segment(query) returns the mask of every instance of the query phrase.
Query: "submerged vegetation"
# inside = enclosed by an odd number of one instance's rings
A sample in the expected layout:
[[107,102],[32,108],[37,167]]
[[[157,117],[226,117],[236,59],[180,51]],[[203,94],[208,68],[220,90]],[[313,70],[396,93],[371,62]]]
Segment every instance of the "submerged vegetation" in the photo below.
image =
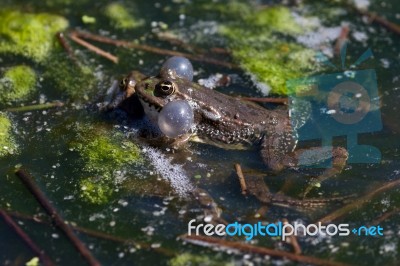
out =
[[220,28],[221,33],[229,39],[229,45],[232,51],[233,58],[238,62],[240,66],[252,76],[256,82],[260,82],[265,84],[271,88],[271,92],[277,94],[286,94],[286,81],[290,79],[304,76],[311,73],[316,69],[314,59],[316,53],[312,50],[295,43],[287,41],[287,38],[305,32],[294,20],[294,17],[288,8],[279,6],[258,10],[244,17],[244,23],[228,23]]
[[[261,83],[270,88],[272,93],[279,94],[286,94],[286,81],[290,79],[306,76],[316,71],[317,69],[314,58],[316,54],[314,51],[296,43],[293,39],[298,35],[303,33],[309,29],[301,27],[295,20],[293,13],[287,7],[279,6],[264,8],[257,8],[239,1],[230,1],[226,4],[218,3],[209,3],[202,6],[206,11],[217,13],[219,17],[225,18],[223,22],[219,24],[218,29],[219,34],[226,38],[226,44],[229,48],[234,59],[239,65],[244,70],[251,76],[256,83]],[[265,94],[270,91],[264,91]]]
[[46,62],[45,69],[43,76],[47,80],[49,85],[62,94],[65,94],[70,100],[77,101],[85,99],[88,100],[97,90],[96,86],[98,82],[94,75],[95,71],[91,65],[76,64],[67,57],[63,51],[62,52],[52,55],[52,58]]
[[76,138],[70,144],[70,149],[78,152],[80,158],[84,165],[83,169],[88,177],[81,180],[80,185],[82,193],[81,196],[90,202],[99,204],[107,202],[117,184],[123,180],[117,180],[123,171],[127,170],[131,166],[136,165],[142,162],[139,147],[119,132],[105,128],[100,125],[92,125],[88,124],[83,126],[77,126],[76,131]]
[[15,153],[17,148],[14,140],[12,136],[12,125],[10,119],[4,114],[0,112],[0,158],[6,155]]
[[36,85],[36,74],[33,69],[24,65],[19,66],[15,66],[8,69],[0,80],[0,104],[4,104],[14,102],[26,100],[29,96],[34,90]]
[[129,11],[126,6],[120,3],[115,2],[108,4],[105,8],[104,13],[106,17],[108,17],[112,24],[118,29],[132,29],[137,27],[143,25],[143,21],[141,20],[136,19]]
[[0,21],[0,53],[9,53],[26,57],[37,62],[41,62],[46,59],[54,47],[55,39],[54,37],[57,32],[65,30],[68,26],[68,21],[64,18],[60,16],[46,13],[39,13],[35,14],[29,13],[24,13],[14,10],[2,10],[0,13],[1,20]]

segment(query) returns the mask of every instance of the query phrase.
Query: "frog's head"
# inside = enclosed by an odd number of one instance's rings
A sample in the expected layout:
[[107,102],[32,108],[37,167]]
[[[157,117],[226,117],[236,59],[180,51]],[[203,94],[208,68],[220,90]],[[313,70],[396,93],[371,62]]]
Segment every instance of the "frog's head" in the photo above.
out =
[[138,83],[135,87],[136,94],[137,94],[146,114],[153,122],[157,122],[158,116],[164,106],[168,103],[173,101],[184,100],[192,100],[188,98],[188,92],[192,86],[191,87],[191,82],[184,79],[178,78],[173,79],[169,77],[165,78],[161,76],[156,76],[145,79]]
[[144,79],[135,85],[135,91],[139,98],[146,114],[153,122],[157,122],[158,114],[167,103],[179,100],[192,100],[190,96],[190,92],[195,85],[191,81],[193,74],[193,69],[190,63],[186,58],[176,57],[172,57],[165,62],[162,67],[160,72],[157,76]]

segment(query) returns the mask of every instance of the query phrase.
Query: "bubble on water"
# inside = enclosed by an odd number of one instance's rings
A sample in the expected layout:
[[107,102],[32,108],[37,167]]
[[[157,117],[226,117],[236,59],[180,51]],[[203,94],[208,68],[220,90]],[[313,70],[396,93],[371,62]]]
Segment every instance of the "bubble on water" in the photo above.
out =
[[[168,181],[173,189],[179,197],[184,197],[188,196],[190,192],[195,188],[191,183],[189,178],[184,170],[181,165],[173,164],[170,159],[167,158],[160,149],[154,148],[147,145],[143,143],[140,143],[141,149],[145,157],[149,160],[151,165],[154,167],[153,171],[159,175],[162,179]],[[159,128],[153,124],[146,118],[136,121],[132,124],[127,133],[128,137],[138,137],[142,129],[146,129],[146,133],[150,133],[154,136],[162,136]],[[120,204],[122,205],[122,201]]]
[[187,196],[194,188],[190,181],[189,177],[186,174],[181,165],[172,164],[170,159],[166,158],[161,152],[160,150],[150,147],[146,147],[146,151],[145,156],[150,160],[156,171],[156,172],[162,176],[162,178],[168,180],[171,186],[174,190],[179,196]]
[[160,248],[161,247],[161,243],[153,243],[152,245],[151,243],[151,248]]
[[172,76],[170,74],[174,75],[174,74],[181,78],[184,78],[190,81],[194,80],[193,79],[193,67],[191,63],[187,58],[179,56],[173,56],[166,60],[162,66],[160,71],[162,75]]
[[158,117],[158,125],[161,131],[167,136],[173,138],[186,133],[189,131],[193,124],[194,118],[193,110],[192,109],[188,102],[183,100],[176,101],[170,102],[164,106],[160,113]]

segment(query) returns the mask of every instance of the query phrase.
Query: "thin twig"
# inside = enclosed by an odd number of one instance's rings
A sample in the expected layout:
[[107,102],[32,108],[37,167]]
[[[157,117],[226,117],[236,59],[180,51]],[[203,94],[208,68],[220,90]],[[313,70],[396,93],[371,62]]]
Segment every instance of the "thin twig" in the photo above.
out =
[[287,105],[288,103],[288,98],[277,98],[265,97],[261,98],[253,97],[238,97],[242,100],[244,100],[256,102],[273,103],[283,104]]
[[337,262],[330,261],[308,256],[301,255],[297,255],[289,252],[271,249],[263,247],[246,244],[241,242],[237,242],[229,241],[214,237],[191,235],[186,235],[180,236],[181,239],[192,244],[197,245],[209,247],[221,247],[229,249],[234,249],[246,253],[259,254],[257,255],[285,258],[295,262],[298,262],[308,264],[330,266],[340,266],[347,265]]
[[[187,50],[197,52],[195,53],[200,53],[204,54],[207,52],[206,50],[187,43],[171,33],[167,32],[161,32],[156,34],[156,35],[159,40],[166,41],[173,45],[177,45]],[[230,55],[230,51],[226,50],[225,48],[219,47],[213,47],[208,49],[210,51],[217,54],[219,54]]]
[[367,16],[371,21],[376,23],[397,34],[400,35],[400,25],[394,23],[380,16],[375,13],[372,13],[366,10],[362,10],[357,8],[355,8],[356,11],[362,15]]
[[235,166],[236,173],[239,179],[240,184],[243,196],[247,194],[247,188],[245,178],[242,171],[240,164],[237,163],[233,166]]
[[75,64],[79,65],[79,61],[75,55],[71,47],[65,38],[64,33],[60,32],[59,31],[56,35],[56,37],[59,42],[63,48],[67,53],[69,57],[73,60]]
[[78,37],[78,36],[75,32],[71,32],[70,35],[69,35],[72,40],[81,45],[92,51],[97,54],[117,64],[118,62],[118,57],[115,56],[85,41]]
[[372,226],[377,225],[381,223],[392,216],[398,214],[400,214],[400,208],[396,208],[392,210],[383,214],[372,222],[371,224]]
[[338,202],[344,202],[342,201],[347,200],[350,198],[354,197],[354,194],[342,196],[335,196],[327,198],[313,198],[297,199],[278,193],[274,193],[276,194],[271,194],[270,202],[274,204],[280,204],[287,205],[290,207],[298,206],[301,207],[319,207],[324,206],[329,203]]
[[230,68],[238,68],[238,66],[230,63],[204,56],[198,56],[186,53],[174,51],[146,45],[138,44],[130,41],[120,40],[115,40],[107,37],[80,31],[75,30],[70,32],[73,36],[77,36],[81,38],[88,39],[99,42],[113,45],[119,47],[131,48],[144,51],[163,55],[174,56],[182,56],[192,60],[213,64]]
[[332,222],[354,210],[361,207],[363,205],[369,201],[374,197],[378,195],[399,185],[400,185],[400,179],[397,179],[397,180],[389,182],[386,183],[363,196],[346,205],[335,211],[319,219],[316,223],[317,224],[318,222],[325,223]]
[[15,174],[20,178],[23,183],[35,197],[41,205],[46,211],[50,216],[58,228],[64,232],[67,237],[72,243],[79,252],[86,260],[90,265],[94,265],[98,266],[100,264],[83,243],[79,239],[75,234],[72,229],[68,226],[57,212],[56,210],[47,199],[45,195],[35,183],[32,177],[23,169],[19,169]]
[[0,215],[4,220],[14,231],[29,247],[40,259],[45,266],[50,266],[55,265],[50,258],[44,252],[44,251],[39,248],[34,242],[22,229],[18,224],[14,222],[10,216],[4,211],[0,209]]
[[[302,252],[302,250],[299,244],[296,236],[292,234],[293,235],[288,236],[287,239],[292,246],[295,254],[300,255]],[[283,224],[287,224],[289,223],[287,219],[285,218],[283,219],[282,220]]]
[[60,107],[64,106],[64,103],[59,101],[55,101],[55,102],[46,103],[42,104],[31,105],[25,106],[16,107],[6,108],[5,111],[14,112],[25,112],[32,111],[43,110],[53,108]]
[[[69,224],[74,230],[85,234],[89,236],[105,240],[107,240],[127,245],[141,246],[139,248],[150,249],[166,256],[172,256],[170,257],[177,255],[173,251],[162,247],[156,248],[151,247],[151,245],[147,243],[141,242],[128,238],[124,238],[117,236],[111,235],[107,233],[87,228],[79,226],[73,224]],[[47,221],[43,220],[37,217],[13,211],[8,211],[2,210],[9,215],[16,218],[21,219],[33,221],[41,224],[48,225],[52,224]]]

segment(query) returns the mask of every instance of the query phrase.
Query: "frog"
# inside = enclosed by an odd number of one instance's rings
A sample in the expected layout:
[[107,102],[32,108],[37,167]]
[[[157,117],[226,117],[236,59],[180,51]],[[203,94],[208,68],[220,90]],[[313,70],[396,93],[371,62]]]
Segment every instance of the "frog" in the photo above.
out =
[[261,159],[270,171],[277,173],[287,168],[294,168],[299,167],[301,162],[300,158],[308,157],[317,158],[314,163],[330,159],[332,160],[332,167],[326,169],[315,179],[324,180],[341,172],[345,166],[348,158],[348,151],[342,147],[328,147],[328,152],[326,147],[312,147],[305,149],[297,149],[298,139],[297,129],[292,125],[288,110],[280,108],[268,109],[254,102],[231,96],[203,86],[179,75],[174,71],[161,70],[157,76],[147,76],[137,71],[132,71],[122,79],[118,87],[117,99],[110,103],[111,108],[120,108],[132,115],[139,113],[146,116],[156,126],[159,115],[164,106],[175,101],[186,101],[193,109],[194,122],[189,131],[175,138],[171,138],[164,136],[157,138],[158,142],[177,149],[192,141],[203,143],[225,149],[256,149],[260,154]]

